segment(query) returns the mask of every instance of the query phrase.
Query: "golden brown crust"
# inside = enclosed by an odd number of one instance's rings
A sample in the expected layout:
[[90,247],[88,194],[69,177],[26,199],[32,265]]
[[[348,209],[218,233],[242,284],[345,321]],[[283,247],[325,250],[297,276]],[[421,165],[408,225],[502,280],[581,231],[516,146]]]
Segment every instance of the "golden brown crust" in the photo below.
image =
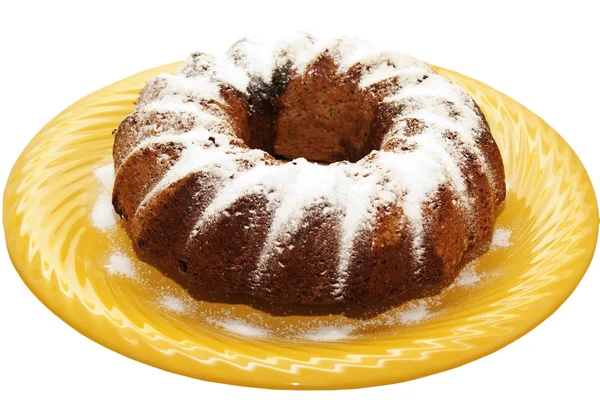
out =
[[[339,263],[339,254],[340,232],[338,228],[339,216],[333,213],[325,215],[318,211],[326,207],[330,207],[334,205],[324,203],[315,205],[313,211],[309,209],[300,225],[299,229],[280,251],[276,257],[270,257],[260,271],[260,277],[256,291],[259,296],[277,302],[283,298],[288,303],[330,304],[336,301],[332,294],[336,275],[336,269],[330,267]],[[302,267],[298,268],[300,260]]]
[[355,262],[349,274],[344,295],[344,301],[350,304],[377,304],[404,296],[409,289],[407,279],[408,271],[412,269],[412,242],[413,238],[400,208],[390,205],[379,208],[374,230],[362,233],[355,246]]
[[[201,172],[197,172],[189,175],[161,191],[145,206],[137,210],[136,218],[129,218],[128,230],[136,251],[142,260],[146,261],[158,266],[164,272],[171,276],[175,275],[181,265],[190,231],[193,227],[195,218],[199,217],[213,198],[218,182],[214,177]],[[185,276],[192,277],[191,272]]]
[[440,281],[449,282],[455,277],[458,271],[457,267],[465,254],[469,245],[467,238],[469,234],[468,225],[468,217],[464,210],[459,205],[459,200],[455,193],[447,187],[440,187],[434,201],[427,206],[427,217],[429,221],[429,229],[424,239],[427,244],[422,265],[407,275],[407,279],[415,288],[419,287],[436,286]]
[[477,143],[478,147],[484,155],[493,178],[492,184],[494,189],[494,196],[496,208],[506,199],[506,191],[505,174],[503,162],[499,149],[491,133],[489,125],[484,115],[479,106],[475,103],[475,108],[477,112],[481,117],[484,124],[482,127],[484,134],[480,136],[480,138]]
[[[193,128],[194,124],[193,117],[185,118],[179,113],[171,112],[157,112],[142,115],[139,113],[134,113],[129,116],[120,124],[115,133],[115,143],[113,149],[113,156],[116,168],[118,169],[135,147],[145,140],[153,137],[157,137],[167,132],[173,132],[179,134],[187,132]],[[146,127],[143,130],[139,127]]]
[[113,193],[113,203],[118,214],[128,221],[133,220],[137,210],[146,195],[150,192],[179,157],[183,148],[181,144],[167,143],[145,147],[130,155],[118,171],[115,181]]
[[[221,293],[247,293],[251,291],[253,283],[252,276],[258,262],[263,243],[267,235],[273,216],[273,210],[269,208],[268,200],[263,196],[251,195],[242,197],[224,211],[224,217],[208,224],[188,242],[182,253],[189,272],[199,277],[193,284],[195,290],[199,292],[206,291],[213,291],[215,287],[222,288]],[[201,264],[198,260],[205,260]]]

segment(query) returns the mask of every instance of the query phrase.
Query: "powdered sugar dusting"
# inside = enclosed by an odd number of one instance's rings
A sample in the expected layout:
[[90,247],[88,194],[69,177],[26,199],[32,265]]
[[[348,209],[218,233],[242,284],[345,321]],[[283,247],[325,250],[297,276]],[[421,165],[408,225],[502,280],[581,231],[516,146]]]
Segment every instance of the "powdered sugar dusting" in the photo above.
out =
[[219,326],[225,330],[231,333],[242,336],[254,338],[264,338],[269,336],[269,332],[266,330],[257,326],[255,326],[239,320],[226,320],[224,321],[215,321],[215,324]]
[[408,325],[414,324],[422,321],[431,317],[431,313],[428,306],[427,301],[421,300],[415,304],[407,310],[401,313],[398,317],[398,319],[401,324]]
[[246,94],[250,79],[248,72],[238,66],[228,57],[222,56],[216,57],[203,53],[192,53],[184,62],[176,74],[178,76],[189,77],[187,78],[202,76],[207,78],[222,87],[222,85],[232,87]]
[[[477,113],[475,103],[462,87],[449,81],[440,75],[433,73],[429,73],[412,84],[403,85],[395,92],[387,96],[384,101],[390,103],[395,103],[402,106],[401,116],[405,118],[413,118],[424,122],[427,129],[438,137],[443,133],[449,131],[457,135],[454,141],[444,141],[448,152],[459,146],[461,151],[455,151],[453,155],[455,164],[464,161],[463,151],[472,154],[477,160],[489,182],[494,183],[494,177],[483,154],[476,144],[476,138],[482,130],[482,117]],[[403,126],[399,125],[389,130],[390,134],[402,130]],[[403,119],[398,119],[398,123],[402,124]]]
[[311,341],[326,342],[333,342],[347,339],[351,338],[350,334],[354,331],[355,327],[351,325],[339,326],[341,327],[333,326],[328,326],[309,331],[300,336],[300,338]]
[[183,135],[165,135],[148,139],[137,147],[141,148],[149,143],[170,142],[182,143],[185,147],[178,160],[168,171],[165,175],[145,197],[140,204],[136,212],[142,210],[149,200],[163,189],[197,171],[209,171],[216,176],[229,176],[233,173],[238,171],[243,161],[260,164],[265,153],[255,150],[248,150],[231,145],[231,137],[201,128],[197,128]]
[[98,198],[93,208],[91,216],[92,222],[95,227],[103,231],[109,230],[117,224],[117,220],[111,200],[111,196],[105,193],[100,193]]
[[415,151],[401,155],[385,152],[380,152],[376,160],[376,165],[386,173],[386,189],[392,193],[405,193],[403,200],[403,212],[411,227],[412,233],[412,245],[415,261],[419,263],[424,252],[423,243],[426,224],[423,215],[423,208],[428,201],[432,199],[435,192],[448,178],[438,162],[426,151]]
[[358,233],[361,229],[371,225],[375,218],[375,207],[372,201],[376,194],[377,185],[379,176],[376,174],[372,174],[361,179],[353,179],[349,185],[345,185],[346,189],[341,196],[341,203],[344,207],[344,215],[342,220],[341,229],[340,257],[337,269],[337,279],[333,294],[335,296],[342,296],[349,273],[348,271],[352,257],[352,251],[355,239]]
[[475,263],[471,263],[464,267],[455,281],[455,285],[461,287],[470,287],[477,283],[482,279],[484,275],[477,274],[476,268],[477,264]]
[[114,185],[115,175],[113,163],[109,163],[109,164],[102,166],[98,168],[94,171],[94,175],[97,180],[101,185],[103,191],[112,191],[113,185]]
[[173,295],[168,294],[162,297],[159,301],[159,307],[171,312],[179,314],[185,314],[188,309],[187,305],[185,304],[183,300]]
[[415,81],[418,79],[422,79],[425,75],[433,73],[433,69],[425,63],[421,61],[403,53],[393,52],[395,53],[384,53],[365,61],[366,69],[361,78],[359,83],[361,87],[365,88],[375,84],[389,79],[396,78],[405,81]]
[[[280,241],[279,240],[282,235],[292,235],[298,227],[310,203],[324,198],[330,200],[332,189],[342,177],[343,172],[335,168],[319,166],[318,164],[309,162],[304,159],[298,159],[281,167],[282,171],[290,171],[285,178],[286,184],[278,186],[279,191],[275,194],[279,199],[265,243],[260,255],[255,275],[255,281],[260,282],[264,268],[272,253]],[[328,205],[325,201],[323,205]]]
[[510,238],[512,233],[509,229],[499,227],[495,229],[493,235],[491,243],[491,248],[503,247],[507,247],[511,245]]
[[[218,83],[208,77],[203,75],[191,77],[186,77],[179,75],[173,75],[165,73],[159,75],[156,79],[164,81],[165,85],[160,94],[161,99],[167,98],[171,96],[187,96],[192,99],[213,100],[221,101],[222,99],[220,95],[220,87]],[[180,99],[179,102],[182,103],[186,99]]]
[[241,40],[234,44],[228,52],[228,56],[233,60],[235,64],[247,72],[251,76],[258,77],[266,83],[270,83],[276,63],[275,54],[276,47],[270,43],[262,41],[257,38],[247,38]]
[[285,237],[293,235],[303,218],[305,212],[310,209],[312,205],[322,206],[320,209],[323,214],[340,212],[339,206],[346,216],[342,224],[342,244],[341,255],[342,263],[339,269],[340,279],[338,289],[343,283],[344,271],[355,234],[364,220],[368,218],[371,207],[369,200],[377,181],[373,178],[361,180],[355,178],[354,167],[343,165],[333,165],[323,166],[309,162],[304,159],[297,159],[290,163],[277,168],[286,175],[279,177],[271,184],[278,189],[274,195],[278,201],[271,226],[259,259],[258,267],[255,272],[255,280],[259,282],[267,262],[277,246],[285,242]]
[[115,177],[113,163],[98,168],[94,171],[94,175],[100,185],[101,190],[100,191],[91,213],[91,220],[93,225],[98,229],[104,231],[110,230],[112,228],[117,224],[117,217],[112,204],[112,190]]
[[105,266],[105,268],[110,274],[114,275],[118,275],[130,278],[136,277],[136,272],[132,260],[122,253],[118,252],[111,255],[109,261]]
[[376,56],[379,52],[376,46],[369,42],[359,37],[345,37],[335,41],[332,47],[332,55],[338,66],[339,72],[344,72],[354,65],[362,61]]

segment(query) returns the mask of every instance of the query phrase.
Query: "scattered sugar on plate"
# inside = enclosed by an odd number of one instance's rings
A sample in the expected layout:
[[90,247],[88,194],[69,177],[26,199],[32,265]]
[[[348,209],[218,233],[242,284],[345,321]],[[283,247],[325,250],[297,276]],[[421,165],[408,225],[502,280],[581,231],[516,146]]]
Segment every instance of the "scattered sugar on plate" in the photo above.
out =
[[310,341],[329,342],[333,342],[350,338],[350,335],[355,328],[351,325],[339,326],[331,326],[323,327],[307,332],[299,337]]
[[128,257],[121,253],[113,253],[110,258],[108,264],[105,265],[106,270],[112,275],[118,275],[127,277],[132,278],[136,276],[136,273],[133,264],[132,260],[128,258]]
[[97,180],[103,187],[105,189],[112,191],[114,183],[115,177],[114,165],[111,163],[104,166],[98,168],[94,171],[94,175]]
[[190,296],[189,294],[185,293],[181,295],[176,295],[172,288],[165,287],[157,289],[156,286],[150,289],[160,294],[155,301],[158,309],[180,316],[184,315],[196,317],[203,315],[198,312],[198,305],[195,299]]
[[95,227],[103,231],[105,231],[111,228],[116,225],[117,221],[116,215],[109,195],[104,193],[100,193],[93,209],[91,216],[92,222]]
[[507,247],[511,245],[511,243],[509,240],[512,232],[510,230],[503,228],[498,228],[494,231],[491,243],[491,248],[503,247]]
[[101,189],[92,211],[91,218],[93,224],[98,230],[106,231],[114,227],[117,223],[117,216],[113,208],[111,196],[115,177],[112,163],[98,168],[94,171],[94,175],[100,185]]
[[471,263],[466,266],[463,269],[460,273],[455,282],[455,285],[461,287],[469,287],[480,281],[483,276],[476,273],[476,269],[477,263]]
[[269,332],[265,329],[239,320],[226,320],[224,321],[214,321],[214,323],[222,328],[227,331],[234,334],[247,337],[258,338],[263,338],[269,336]]
[[164,295],[159,301],[159,307],[171,312],[179,314],[185,314],[188,310],[188,306],[179,298],[173,295]]
[[412,305],[409,309],[401,313],[398,317],[398,321],[402,324],[408,325],[417,323],[422,321],[430,317],[431,315],[429,308],[427,304],[424,300],[419,300],[416,304]]

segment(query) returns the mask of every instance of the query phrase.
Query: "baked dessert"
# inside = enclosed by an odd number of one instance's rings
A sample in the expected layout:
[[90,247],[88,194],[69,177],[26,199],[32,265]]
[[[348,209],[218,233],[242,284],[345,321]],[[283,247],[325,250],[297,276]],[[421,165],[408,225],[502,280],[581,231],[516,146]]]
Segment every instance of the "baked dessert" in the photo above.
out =
[[367,306],[396,299],[425,295],[435,288],[449,284],[459,271],[462,260],[490,240],[496,212],[506,195],[502,160],[482,111],[464,89],[442,77],[424,62],[398,52],[380,52],[361,41],[345,38],[324,43],[309,35],[299,34],[269,47],[244,38],[233,45],[222,58],[194,52],[174,75],[160,74],[143,88],[134,112],[117,127],[114,145],[115,183],[112,203],[123,220],[137,254],[194,293],[208,292],[247,294],[274,303],[328,304],[341,302],[351,306]]

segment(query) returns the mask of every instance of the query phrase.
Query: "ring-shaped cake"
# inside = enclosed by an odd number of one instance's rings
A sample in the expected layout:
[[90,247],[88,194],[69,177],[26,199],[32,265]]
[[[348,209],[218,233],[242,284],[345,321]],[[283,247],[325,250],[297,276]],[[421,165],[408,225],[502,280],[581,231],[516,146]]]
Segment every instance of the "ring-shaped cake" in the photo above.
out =
[[309,35],[300,34],[268,46],[244,38],[233,45],[223,58],[194,52],[175,75],[161,74],[143,88],[134,112],[123,121],[115,132],[114,159],[116,177],[112,200],[141,259],[152,264],[196,295],[207,292],[244,294],[278,303],[320,304],[343,303],[357,307],[429,295],[452,282],[466,257],[481,250],[491,238],[495,216],[506,195],[503,163],[482,111],[464,89],[439,75],[424,62],[399,52],[381,52],[360,41],[345,38],[323,43]]

